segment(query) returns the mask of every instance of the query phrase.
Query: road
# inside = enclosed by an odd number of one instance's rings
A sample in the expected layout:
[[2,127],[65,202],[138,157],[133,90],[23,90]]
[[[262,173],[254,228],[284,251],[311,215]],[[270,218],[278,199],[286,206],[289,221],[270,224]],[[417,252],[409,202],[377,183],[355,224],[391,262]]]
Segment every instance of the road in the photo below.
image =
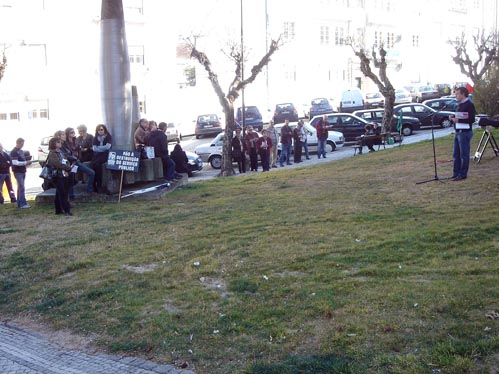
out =
[[[41,169],[37,163],[29,167],[26,178],[26,192],[27,196],[35,196],[42,191],[41,185],[42,181],[39,177]],[[310,160],[306,160],[302,163],[296,165],[287,166],[287,168],[301,167],[322,162],[326,162],[352,156],[354,151],[348,146],[329,154],[327,159],[318,159],[314,156]],[[182,139],[181,144],[182,148],[187,151],[193,151],[199,145],[205,143],[209,143],[215,138],[206,138],[196,139],[193,135]],[[213,168],[206,162],[202,171],[189,179],[190,182],[205,180],[215,177],[220,171]],[[414,143],[419,141],[431,139],[431,130],[421,130],[416,132],[412,135],[404,138],[404,144]],[[435,137],[439,137],[447,135],[451,133],[454,129],[435,129]],[[174,148],[171,142],[169,146],[170,151]],[[399,145],[397,144],[391,146],[387,146],[387,149]]]

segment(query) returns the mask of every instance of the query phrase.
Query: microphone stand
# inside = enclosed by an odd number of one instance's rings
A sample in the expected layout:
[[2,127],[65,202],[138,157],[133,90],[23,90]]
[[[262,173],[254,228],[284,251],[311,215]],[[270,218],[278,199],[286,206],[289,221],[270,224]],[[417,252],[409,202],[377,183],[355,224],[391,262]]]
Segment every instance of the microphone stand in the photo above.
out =
[[448,105],[444,105],[444,107],[437,111],[431,114],[432,118],[432,124],[431,128],[432,138],[433,158],[434,168],[434,177],[431,179],[426,180],[418,182],[416,182],[416,185],[422,184],[434,181],[439,181],[437,182],[446,183],[443,180],[438,177],[437,168],[436,155],[435,144],[434,131],[435,119],[435,115],[441,112],[448,107]]

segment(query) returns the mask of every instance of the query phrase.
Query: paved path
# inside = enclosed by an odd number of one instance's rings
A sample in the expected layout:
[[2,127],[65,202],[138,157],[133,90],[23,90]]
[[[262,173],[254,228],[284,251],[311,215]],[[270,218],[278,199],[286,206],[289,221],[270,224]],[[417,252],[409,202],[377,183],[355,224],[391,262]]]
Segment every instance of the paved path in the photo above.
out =
[[54,344],[50,343],[43,337],[35,333],[24,331],[20,327],[0,325],[0,374],[133,374],[195,374],[190,370],[178,369],[171,365],[163,365],[132,357],[122,357],[114,355],[85,353],[72,350],[64,349]]

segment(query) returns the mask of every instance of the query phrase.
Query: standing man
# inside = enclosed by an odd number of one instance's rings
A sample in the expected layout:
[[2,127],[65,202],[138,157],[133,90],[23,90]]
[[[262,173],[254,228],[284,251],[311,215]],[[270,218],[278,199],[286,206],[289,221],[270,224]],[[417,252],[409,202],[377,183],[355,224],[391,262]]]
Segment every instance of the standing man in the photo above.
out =
[[460,181],[467,178],[470,156],[470,143],[473,135],[472,126],[475,120],[476,111],[474,105],[469,98],[469,90],[465,87],[460,87],[456,89],[456,100],[459,102],[454,116],[450,116],[450,120],[454,122],[455,134],[453,149],[453,157],[454,161],[453,166],[453,174],[451,178],[454,181]]
[[303,132],[303,122],[299,121],[296,128],[293,130],[294,150],[294,163],[298,163],[302,162],[301,155],[302,157],[302,149],[304,133]]
[[11,152],[10,156],[12,160],[12,167],[15,178],[17,182],[17,207],[23,209],[28,209],[32,207],[27,204],[25,196],[25,188],[26,166],[31,164],[33,161],[27,161],[23,150],[22,149],[24,145],[24,139],[18,138],[16,141],[16,145]]
[[159,157],[162,161],[163,171],[163,178],[168,182],[173,182],[176,176],[175,169],[175,162],[170,158],[168,150],[168,141],[166,133],[167,125],[165,122],[161,122],[158,126],[158,129],[153,130],[149,135],[147,142],[148,145],[154,147],[155,157]]
[[284,165],[284,160],[286,160],[287,165],[291,165],[290,157],[291,153],[291,148],[293,136],[293,131],[289,125],[289,121],[290,120],[286,119],[284,125],[281,129],[281,153],[279,161],[282,168]]
[[253,128],[250,124],[247,128],[247,133],[244,137],[246,144],[246,149],[249,154],[250,160],[250,171],[258,171],[258,165],[257,142],[259,138],[257,133],[253,131]]
[[326,151],[325,149],[326,143],[328,136],[328,132],[331,128],[331,127],[327,121],[327,117],[325,114],[320,121],[317,123],[316,130],[317,134],[318,144],[317,154],[319,159],[320,159],[322,154],[323,158],[326,158]]
[[272,147],[270,151],[270,161],[269,161],[272,168],[277,168],[277,164],[276,166],[277,161],[278,149],[277,150],[278,146],[279,135],[277,130],[274,126],[274,121],[270,119],[269,126],[267,129],[267,133],[270,138],[271,138],[272,142]]

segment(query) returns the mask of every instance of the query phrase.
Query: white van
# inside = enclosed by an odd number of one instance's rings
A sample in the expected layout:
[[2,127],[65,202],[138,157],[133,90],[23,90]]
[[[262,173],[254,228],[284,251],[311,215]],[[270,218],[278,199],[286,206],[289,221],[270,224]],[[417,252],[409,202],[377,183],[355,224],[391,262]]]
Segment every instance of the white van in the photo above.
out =
[[353,88],[354,89],[344,90],[341,94],[339,109],[339,112],[344,113],[351,113],[357,110],[364,110],[364,101],[363,96],[360,90]]

